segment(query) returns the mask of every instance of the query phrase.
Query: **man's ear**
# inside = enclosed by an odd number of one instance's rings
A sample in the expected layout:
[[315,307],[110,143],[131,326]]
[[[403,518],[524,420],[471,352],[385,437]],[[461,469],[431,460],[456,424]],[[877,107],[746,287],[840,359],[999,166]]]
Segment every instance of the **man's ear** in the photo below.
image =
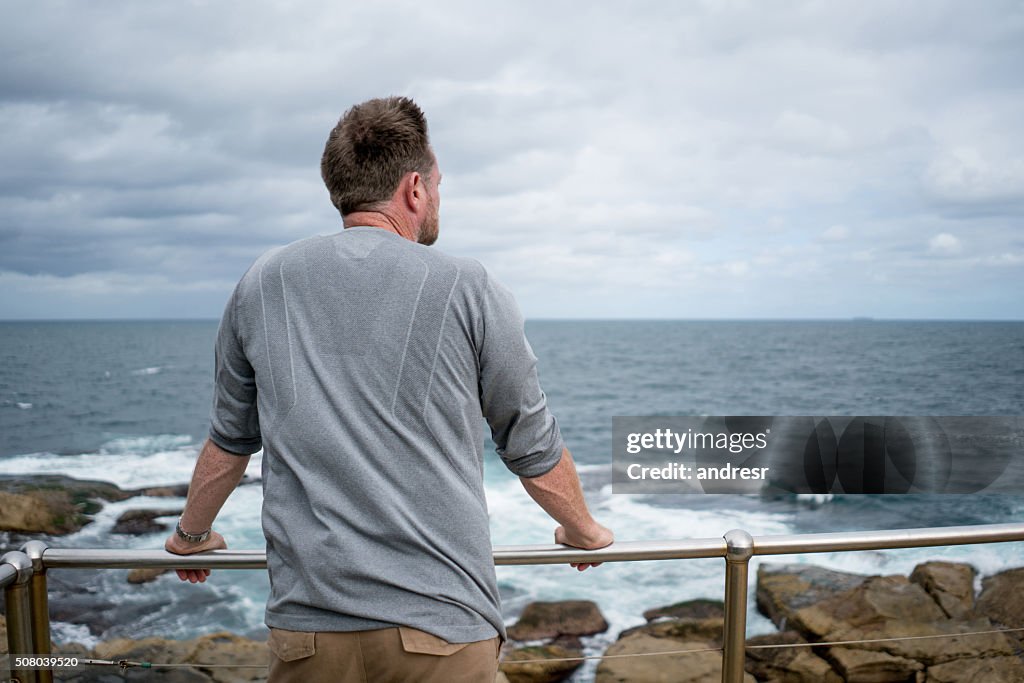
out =
[[426,189],[421,175],[417,171],[412,171],[403,178],[401,186],[403,191],[403,197],[409,209],[414,210],[419,200],[423,201]]

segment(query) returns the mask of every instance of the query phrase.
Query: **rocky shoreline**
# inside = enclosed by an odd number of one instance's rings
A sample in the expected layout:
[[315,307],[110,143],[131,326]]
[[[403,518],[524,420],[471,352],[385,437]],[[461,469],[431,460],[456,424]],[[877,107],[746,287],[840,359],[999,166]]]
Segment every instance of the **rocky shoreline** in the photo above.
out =
[[[836,571],[806,564],[761,563],[757,572],[756,601],[758,610],[773,621],[780,631],[748,639],[745,681],[782,683],[859,681],[876,682],[950,683],[955,681],[1024,682],[1024,632],[992,633],[999,629],[1024,629],[1024,568],[1011,569],[984,578],[976,595],[977,570],[965,563],[924,562],[908,575],[869,576]],[[603,652],[593,677],[598,683],[655,681],[712,682],[720,679],[723,605],[716,600],[695,600],[650,609],[644,613],[646,625],[624,630]],[[54,643],[53,652],[100,659],[182,664],[187,666],[148,669],[101,666],[58,671],[55,679],[75,683],[141,680],[230,683],[267,680],[264,665],[270,657],[266,642],[223,632],[184,641],[157,638],[108,640],[91,649],[77,643]],[[595,639],[610,627],[596,604],[586,600],[530,603],[512,627],[503,653],[499,682],[530,683],[565,681],[581,666],[581,661],[560,661],[593,653]],[[105,502],[137,496],[187,496],[187,484],[125,491],[105,482],[78,480],[53,474],[31,477],[0,477],[0,529],[17,534],[66,534],[83,527]],[[131,510],[120,517],[114,533],[148,533],[165,527],[157,518],[178,514],[179,509]],[[155,579],[161,571],[138,570],[128,579],[137,582]],[[621,655],[701,649],[694,653],[636,657]],[[204,664],[258,665],[250,668],[208,668]],[[6,652],[6,624],[0,620],[0,648]],[[848,645],[827,645],[836,641],[863,641]]]

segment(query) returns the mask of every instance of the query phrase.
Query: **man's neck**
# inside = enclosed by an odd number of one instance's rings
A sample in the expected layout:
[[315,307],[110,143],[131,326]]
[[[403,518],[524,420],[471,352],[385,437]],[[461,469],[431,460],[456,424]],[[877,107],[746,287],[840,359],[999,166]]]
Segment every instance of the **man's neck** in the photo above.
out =
[[396,218],[384,212],[370,211],[357,211],[344,215],[343,224],[345,228],[357,226],[370,226],[380,228],[397,234],[404,238],[414,242],[418,240],[418,235],[412,228]]

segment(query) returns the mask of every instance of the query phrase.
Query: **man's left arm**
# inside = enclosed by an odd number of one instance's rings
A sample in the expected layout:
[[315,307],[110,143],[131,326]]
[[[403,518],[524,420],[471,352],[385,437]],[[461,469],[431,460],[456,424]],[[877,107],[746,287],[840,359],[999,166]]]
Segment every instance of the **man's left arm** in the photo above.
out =
[[[189,487],[187,501],[180,519],[181,529],[187,533],[198,535],[210,528],[209,538],[199,543],[194,543],[181,538],[175,530],[165,542],[165,550],[177,554],[188,554],[226,548],[226,542],[220,534],[212,530],[213,522],[228,497],[241,481],[251,456],[229,453],[218,446],[208,438],[197,460]],[[179,578],[193,582],[203,582],[210,573],[210,569],[177,569]]]

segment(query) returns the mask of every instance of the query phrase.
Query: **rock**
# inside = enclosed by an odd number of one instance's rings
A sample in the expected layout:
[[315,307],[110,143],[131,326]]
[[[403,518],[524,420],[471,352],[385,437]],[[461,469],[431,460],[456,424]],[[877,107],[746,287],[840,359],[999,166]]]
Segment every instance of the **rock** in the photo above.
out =
[[77,531],[91,520],[73,505],[68,494],[61,491],[42,491],[24,494],[16,494],[0,491],[0,530],[57,535],[63,535]]
[[202,664],[262,665],[233,668],[216,668],[206,669],[200,666],[195,667],[205,673],[218,683],[242,683],[250,681],[266,680],[268,671],[265,665],[269,664],[269,650],[266,642],[250,640],[228,632],[219,632],[198,638],[190,642],[194,643],[194,649],[185,661]]
[[186,498],[188,493],[189,483],[182,484],[159,486],[137,489],[137,493],[140,495],[155,497],[179,497]]
[[[179,497],[183,498],[187,497],[189,488],[189,483],[178,484],[147,487],[131,490],[132,495],[141,495],[155,497]],[[258,484],[263,480],[258,476],[252,476],[244,473],[238,485],[239,486]]]
[[[722,675],[722,656],[720,651],[711,651],[626,658],[607,658],[617,655],[704,649],[708,647],[708,643],[697,641],[683,641],[670,638],[658,638],[645,633],[634,633],[619,640],[608,648],[596,672],[595,683],[720,683]],[[745,683],[756,683],[755,678],[746,672],[743,679]]]
[[507,632],[510,639],[521,641],[537,640],[565,635],[590,635],[603,632],[608,629],[608,624],[595,603],[591,601],[573,600],[575,601],[535,602],[528,604],[516,624],[509,628]]
[[[949,635],[953,637],[899,640],[858,644],[856,649],[886,653],[898,657],[916,660],[928,666],[960,658],[984,656],[1003,656],[1013,654],[1013,649],[1003,634],[998,633],[972,636],[954,636],[966,632],[992,630],[992,626],[988,619],[950,620],[921,586],[902,576],[872,577],[859,586],[799,610],[792,617],[790,625],[810,641],[827,641],[896,638],[910,638],[916,636]],[[828,659],[831,655],[826,651],[823,655]]]
[[809,606],[836,593],[848,590],[863,583],[867,576],[831,570],[811,565],[762,563],[758,568],[757,577],[756,600],[759,611],[770,619],[780,628],[787,628],[788,620],[796,610]]
[[[172,640],[152,637],[138,640],[120,638],[100,643],[94,650],[96,658],[114,660],[127,659],[133,661],[154,663],[152,669],[128,669],[125,680],[152,681],[158,674],[160,681],[169,680],[193,682],[241,683],[251,681],[265,681],[267,676],[266,664],[270,662],[266,641],[256,641],[225,632],[219,632],[186,641]],[[204,669],[200,666],[162,668],[158,665],[171,663],[258,665],[250,667]]]
[[975,681],[987,683],[1019,683],[1024,680],[1024,665],[1018,657],[995,657],[991,658],[965,658],[933,666],[927,669],[927,683],[960,683],[968,681]]
[[660,621],[625,630],[620,634],[619,639],[633,634],[640,633],[659,638],[673,638],[678,640],[695,641],[700,641],[710,646],[721,647],[723,638],[724,622],[723,618],[711,618],[707,619],[675,619]]
[[810,640],[836,640],[847,631],[865,627],[883,625],[888,621],[897,620],[916,623],[932,623],[948,619],[932,598],[917,584],[911,583],[903,575],[869,577],[857,587],[831,596],[812,605],[799,609],[791,615],[790,625]]
[[974,582],[976,571],[970,564],[936,561],[919,564],[910,575],[910,581],[921,585],[925,590],[938,604],[945,614],[951,618],[967,618],[971,615],[974,605]]
[[108,482],[76,479],[62,475],[45,474],[41,475],[0,475],[0,530],[28,533],[42,533],[54,535],[61,535],[76,532],[92,520],[87,516],[98,512],[103,506],[97,500],[116,501],[123,500],[133,495]]
[[778,683],[843,683],[843,679],[835,671],[827,661],[818,656],[809,648],[760,648],[752,646],[802,643],[807,642],[795,631],[784,632],[752,637],[747,642],[745,670],[760,680],[774,681]]
[[51,642],[51,652],[68,655],[75,655],[81,657],[92,657],[92,650],[79,642],[57,643]]
[[583,654],[581,650],[571,650],[555,645],[543,645],[516,649],[507,654],[499,666],[500,672],[506,676],[509,683],[556,683],[567,678],[582,665],[583,660],[567,661],[516,663],[523,660],[552,659],[561,659],[579,657]]
[[170,526],[154,520],[159,517],[180,516],[184,510],[178,509],[133,509],[125,512],[119,517],[111,531],[114,534],[138,535],[169,530]]
[[724,619],[724,604],[721,600],[699,599],[694,599],[648,610],[643,613],[644,618],[649,622],[659,618]]
[[919,662],[881,652],[843,647],[831,647],[827,656],[842,676],[842,680],[848,683],[899,683],[916,681],[918,672],[925,669]]
[[186,641],[167,639],[156,637],[150,637],[137,640],[125,638],[118,638],[100,643],[93,649],[97,658],[112,660],[126,659],[134,661],[147,661],[155,664],[166,663],[185,663],[193,648],[193,641]]
[[[1024,628],[1024,567],[1004,571],[984,579],[982,583],[982,590],[975,605],[976,612],[987,617],[996,624],[1005,628]],[[1006,633],[1018,642],[1024,644],[1024,632]]]
[[127,577],[127,581],[132,584],[138,584],[152,582],[158,577],[170,571],[169,569],[159,568],[136,568],[129,571]]

